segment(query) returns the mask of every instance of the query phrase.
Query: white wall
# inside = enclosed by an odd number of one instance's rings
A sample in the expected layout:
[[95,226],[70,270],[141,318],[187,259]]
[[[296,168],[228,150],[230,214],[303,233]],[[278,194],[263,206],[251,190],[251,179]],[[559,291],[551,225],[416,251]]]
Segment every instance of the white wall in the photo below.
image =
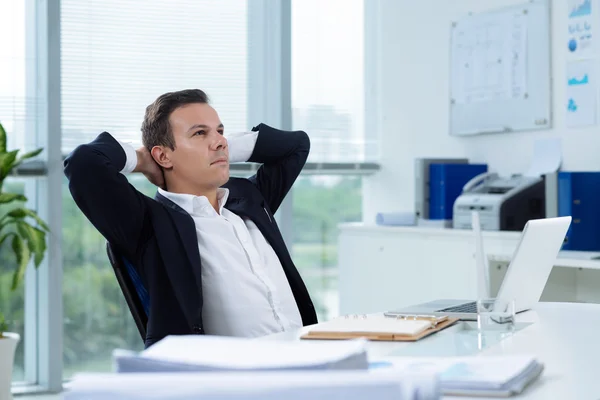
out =
[[382,172],[365,180],[363,213],[365,222],[373,223],[376,212],[395,210],[414,210],[414,178],[413,162],[416,157],[449,156],[455,157],[464,156],[475,162],[487,162],[491,170],[504,174],[523,172],[527,168],[535,139],[543,137],[561,137],[563,152],[562,170],[600,170],[600,131],[597,127],[578,129],[565,129],[564,84],[566,56],[566,15],[567,0],[551,0],[553,123],[554,128],[550,130],[517,132],[508,134],[489,134],[466,138],[451,137],[448,132],[449,120],[449,86],[450,23],[468,13],[484,11],[524,2],[515,0],[367,0],[365,41],[367,102],[366,115],[367,129],[377,129],[382,139],[381,159]]

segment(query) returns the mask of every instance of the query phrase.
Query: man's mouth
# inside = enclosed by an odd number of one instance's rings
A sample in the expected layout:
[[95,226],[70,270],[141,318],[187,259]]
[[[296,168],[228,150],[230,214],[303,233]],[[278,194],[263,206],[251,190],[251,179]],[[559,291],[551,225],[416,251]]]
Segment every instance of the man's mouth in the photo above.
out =
[[228,162],[227,158],[219,158],[211,163],[211,165],[227,164]]

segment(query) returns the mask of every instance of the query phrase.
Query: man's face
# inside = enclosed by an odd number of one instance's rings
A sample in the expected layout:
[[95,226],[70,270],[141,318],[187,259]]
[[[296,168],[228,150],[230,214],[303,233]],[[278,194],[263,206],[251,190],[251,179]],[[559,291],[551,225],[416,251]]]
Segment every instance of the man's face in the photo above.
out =
[[223,136],[224,128],[216,111],[208,104],[195,103],[181,107],[172,112],[169,119],[175,142],[175,150],[168,151],[170,162],[172,166],[172,179],[177,180],[177,186],[189,188],[196,190],[213,190],[225,184],[229,178],[229,157],[227,141]]

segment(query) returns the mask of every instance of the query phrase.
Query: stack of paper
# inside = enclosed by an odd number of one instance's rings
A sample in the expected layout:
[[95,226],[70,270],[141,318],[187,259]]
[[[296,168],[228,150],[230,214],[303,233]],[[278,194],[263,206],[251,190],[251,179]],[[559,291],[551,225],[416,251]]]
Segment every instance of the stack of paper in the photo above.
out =
[[401,400],[431,400],[440,398],[439,386],[435,374],[408,374],[400,376],[394,373],[372,375],[366,371],[288,371],[284,372],[204,372],[106,374],[80,374],[75,376],[64,396],[65,400],[92,400],[109,399],[113,400],[152,399],[186,400],[190,399],[217,400],[327,400],[340,399],[349,400],[378,399]]
[[311,370],[336,370],[359,369],[366,370],[368,366],[366,347],[367,342],[362,339],[338,342],[262,341],[242,338],[190,335],[169,336],[140,353],[121,350],[116,350],[113,354],[117,372],[161,372],[184,371],[226,371]]
[[372,363],[374,372],[389,369],[396,370],[439,374],[441,390],[443,394],[449,395],[502,396],[509,396],[521,393],[525,387],[537,378],[543,370],[543,364],[539,363],[535,358],[527,356],[483,356],[481,357],[416,358],[394,357]]

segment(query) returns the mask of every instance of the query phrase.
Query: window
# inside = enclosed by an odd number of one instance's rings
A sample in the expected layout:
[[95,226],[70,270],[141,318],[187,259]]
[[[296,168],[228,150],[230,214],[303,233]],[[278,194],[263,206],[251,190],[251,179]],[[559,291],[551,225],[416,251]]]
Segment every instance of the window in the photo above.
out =
[[[36,142],[35,130],[37,101],[35,93],[28,84],[28,77],[35,70],[36,58],[31,52],[33,48],[28,38],[28,29],[32,29],[28,18],[32,13],[27,0],[0,1],[0,13],[2,20],[0,27],[0,121],[7,132],[7,149],[32,149]],[[0,309],[9,323],[9,331],[20,334],[20,341],[16,351],[13,381],[24,381],[31,377],[27,372],[35,370],[35,365],[26,365],[25,356],[26,331],[25,304],[25,288],[23,284],[14,292],[10,290],[15,261],[9,241],[6,241],[0,250]],[[34,209],[35,197],[27,190],[25,181],[21,179],[9,178],[4,183],[3,191],[24,194],[30,198],[31,203],[26,206]],[[0,206],[2,215],[10,208],[21,206],[24,204],[12,203]]]
[[[64,338],[64,370],[63,375],[66,380],[78,371],[111,371],[112,367],[111,353],[116,348],[139,350],[143,349],[143,343],[115,277],[114,271],[108,260],[106,250],[106,241],[86,218],[77,207],[71,196],[66,179],[63,188],[63,276]],[[130,181],[144,193],[149,194],[149,184],[141,174],[130,175]]]
[[337,316],[338,310],[338,300],[337,281],[338,273],[337,254],[338,224],[346,222],[353,222],[360,221],[362,216],[362,177],[326,175],[311,175],[300,177],[295,184],[293,191],[293,244],[292,251],[295,264],[303,277],[313,300],[320,322]]
[[363,0],[292,0],[292,111],[293,127],[307,131],[310,135],[312,144],[309,162],[359,162],[372,161],[376,156],[372,149],[371,139],[365,134],[364,123],[364,66],[363,49],[364,23]]
[[27,128],[26,123],[35,120],[31,112],[34,99],[26,92],[26,75],[31,66],[35,64],[35,59],[28,57],[26,45],[26,0],[15,0],[0,2],[0,11],[3,21],[0,27],[0,121],[9,133],[8,141],[8,148],[26,148],[26,141],[34,135],[26,135]]
[[190,0],[173,3],[162,0],[106,0],[102,1],[76,0],[63,0],[61,4],[62,116],[63,133],[62,146],[65,153],[82,143],[91,140],[99,133],[106,130],[125,140],[140,144],[140,127],[146,106],[165,92],[189,88],[199,88],[206,91],[229,132],[247,130],[247,0]]
[[[15,363],[13,373],[13,381],[25,381],[24,343],[25,333],[25,290],[24,285],[19,286],[16,291],[11,291],[12,278],[14,269],[16,265],[16,260],[13,254],[9,241],[6,241],[0,249],[0,310],[4,315],[8,324],[8,328],[10,332],[14,332],[20,335],[20,340],[15,355]],[[7,192],[25,194],[25,183],[21,180],[11,179],[7,179],[4,184],[3,191]],[[3,215],[12,208],[23,207],[25,203],[18,203],[16,202],[9,205],[0,205],[0,215]]]
[[24,304],[25,292],[23,284],[15,292],[9,291],[12,280],[12,274],[15,261],[9,254],[10,244],[3,244],[0,259],[2,262],[2,267],[0,267],[0,303],[10,331],[19,334],[21,339],[15,353],[15,363],[13,371],[13,381],[20,382],[25,380],[24,343],[23,339],[25,331],[24,322]]
[[[80,144],[90,141],[102,131],[108,131],[118,139],[140,145],[140,128],[146,106],[162,93],[188,88],[200,88],[206,91],[218,112],[228,132],[247,130],[247,46],[247,0],[199,0],[179,1],[177,5],[161,0],[101,1],[61,0],[62,118],[62,151],[67,153]],[[111,353],[116,348],[141,349],[143,344],[107,258],[104,240],[76,206],[65,183],[63,187],[63,225],[64,377],[69,378],[75,371],[106,371],[111,369]],[[152,197],[155,191],[140,174],[129,176],[130,182]]]
[[322,163],[322,168],[312,175],[301,176],[294,186],[292,204],[293,256],[311,294],[320,320],[326,320],[338,315],[338,289],[337,240],[339,223],[360,221],[362,217],[362,180],[360,176],[344,175],[319,175],[331,173],[334,163],[362,163],[376,160],[377,155],[373,139],[364,130],[363,27],[364,23],[363,0],[292,0],[292,128],[306,131],[311,139],[311,152],[308,161],[314,163]]

